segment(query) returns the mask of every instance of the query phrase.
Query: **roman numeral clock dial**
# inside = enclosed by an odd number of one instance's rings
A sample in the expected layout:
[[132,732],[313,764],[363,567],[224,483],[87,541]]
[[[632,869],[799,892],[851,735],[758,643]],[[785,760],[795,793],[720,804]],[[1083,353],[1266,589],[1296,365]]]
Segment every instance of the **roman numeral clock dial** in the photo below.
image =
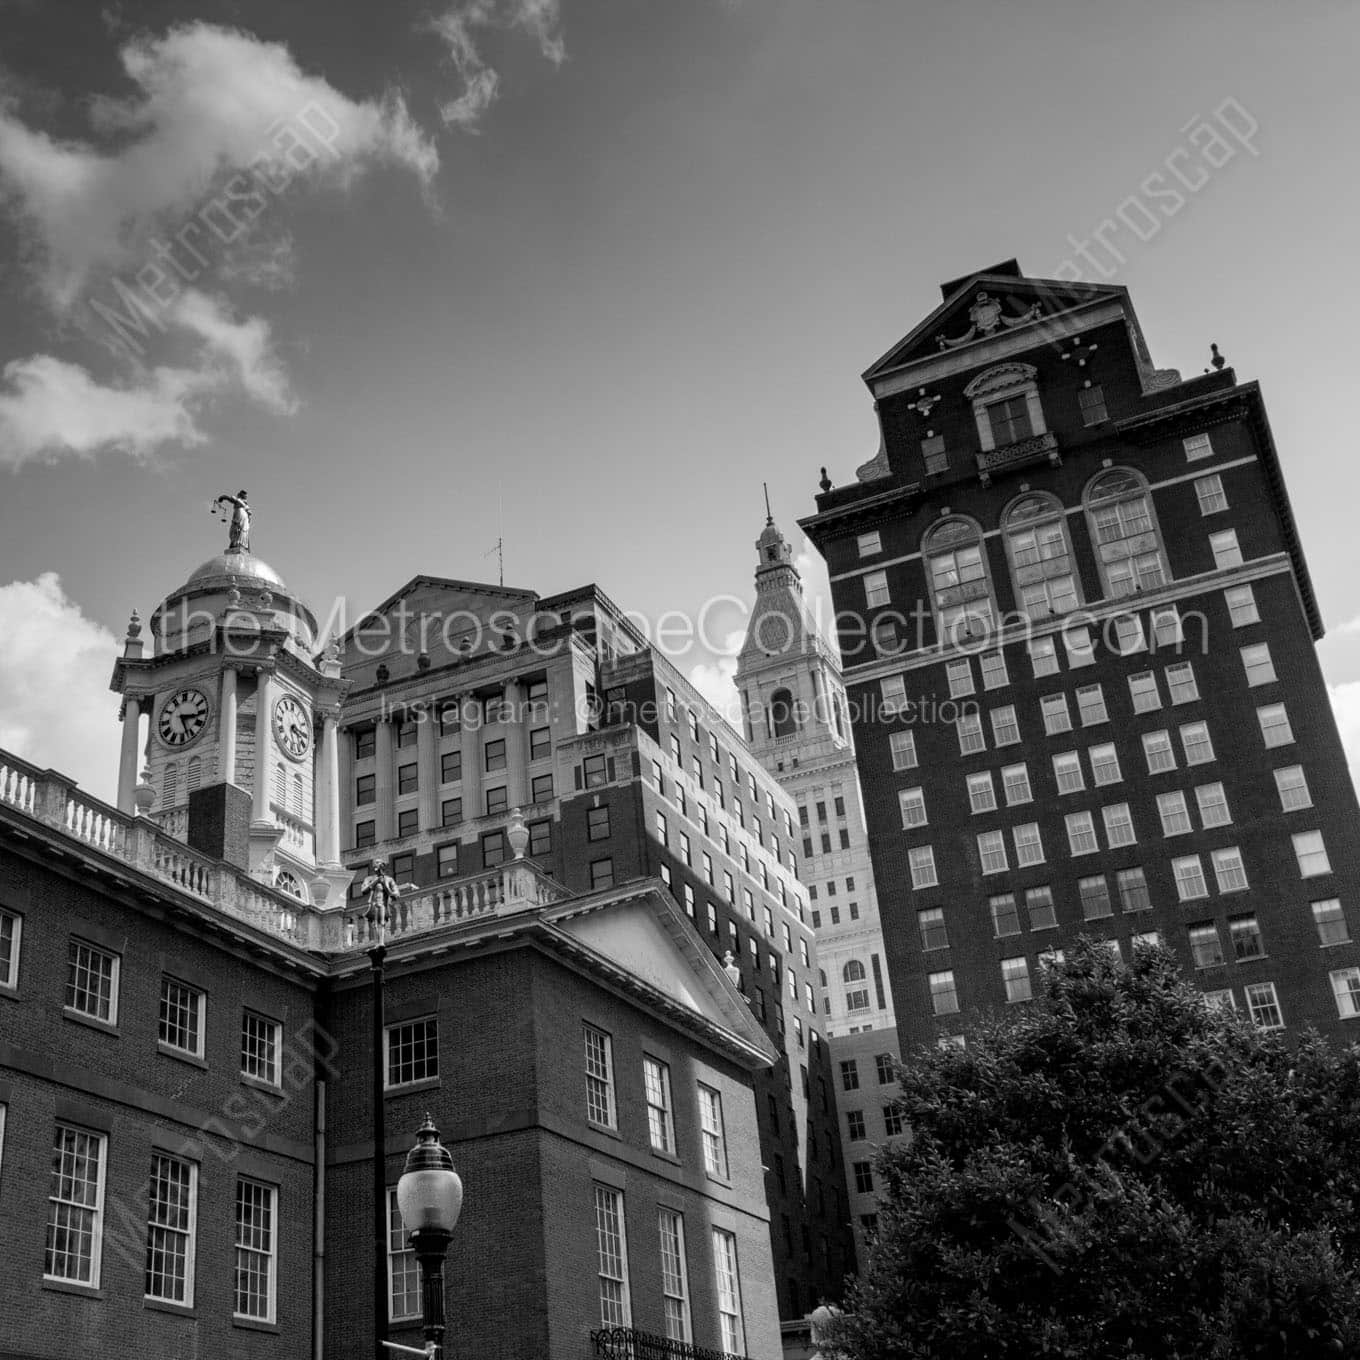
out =
[[311,724],[307,712],[299,702],[290,695],[284,695],[275,702],[273,724],[276,741],[281,749],[294,760],[302,759],[309,748],[311,740]]
[[183,689],[166,700],[161,709],[157,725],[158,736],[165,745],[174,748],[186,746],[195,740],[205,728],[209,712],[209,702],[205,695],[197,689]]

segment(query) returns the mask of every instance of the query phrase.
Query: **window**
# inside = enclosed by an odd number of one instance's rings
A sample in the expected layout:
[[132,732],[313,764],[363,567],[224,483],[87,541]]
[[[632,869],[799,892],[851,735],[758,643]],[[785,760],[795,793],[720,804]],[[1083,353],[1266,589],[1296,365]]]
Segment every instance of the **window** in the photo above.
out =
[[[799,718],[798,709],[792,692],[786,688],[779,688],[772,693],[768,705],[767,716],[769,733],[775,740],[796,736],[799,730]],[[702,771],[697,755],[694,759],[694,774],[697,781],[702,788]]]
[[1201,516],[1206,516],[1226,510],[1229,505],[1220,474],[1211,474],[1195,479],[1194,486]]
[[910,731],[892,732],[889,739],[891,762],[894,770],[914,769],[917,765],[914,733]]
[[1250,1016],[1253,1022],[1264,1029],[1272,1030],[1285,1028],[1273,981],[1248,985],[1245,989],[1245,995]]
[[1231,918],[1229,922],[1229,933],[1236,961],[1242,962],[1266,957],[1258,922],[1254,915]]
[[1032,1000],[1032,988],[1027,959],[1022,956],[1001,960],[1002,975],[1008,1004]]
[[459,871],[458,854],[459,847],[457,843],[450,843],[436,847],[436,869],[438,878],[447,878],[456,877]]
[[1232,628],[1238,628],[1259,622],[1260,618],[1252,586],[1248,584],[1225,589],[1224,596],[1229,612]]
[[1193,961],[1196,968],[1208,968],[1220,966],[1224,963],[1224,957],[1221,940],[1217,927],[1214,923],[1209,922],[1189,927],[1188,934]]
[[922,950],[926,951],[947,948],[949,944],[943,909],[936,907],[918,910],[917,915]]
[[1154,645],[1157,649],[1178,648],[1184,639],[1183,626],[1177,607],[1173,604],[1153,611],[1151,617]]
[[280,1023],[247,1009],[242,1012],[241,1045],[241,1071],[242,1075],[272,1086],[280,1085],[279,1059],[282,1037],[282,1027]]
[[896,1080],[896,1072],[894,1060],[891,1053],[880,1053],[875,1056],[876,1077],[879,1086],[890,1084]]
[[958,1013],[959,1005],[953,972],[948,970],[928,974],[927,980],[934,1014],[939,1015]]
[[1040,700],[1046,734],[1051,736],[1071,731],[1072,725],[1066,695],[1060,693],[1045,696]]
[[610,810],[608,805],[587,808],[587,835],[589,841],[598,841],[608,838],[610,834]]
[[1039,827],[1037,823],[1015,825],[1013,835],[1017,867],[1025,867],[1044,863],[1044,854]]
[[864,1141],[867,1136],[866,1126],[863,1111],[851,1110],[846,1114],[848,1141]]
[[884,1105],[883,1110],[885,1132],[886,1136],[891,1137],[903,1134],[906,1127],[904,1113],[894,1105]]
[[1184,792],[1177,791],[1158,795],[1157,804],[1163,835],[1168,837],[1188,833],[1193,829]]
[[530,839],[527,849],[528,856],[532,858],[543,858],[551,853],[552,822],[548,819],[540,819],[527,824]]
[[1150,671],[1129,676],[1129,687],[1134,713],[1144,713],[1160,709],[1162,704],[1155,674]]
[[1249,688],[1273,682],[1277,679],[1268,644],[1261,643],[1247,646],[1240,649],[1240,653]]
[[1029,413],[1028,401],[1024,395],[1018,395],[987,404],[985,410],[991,431],[993,447],[1002,447],[1029,437],[1034,432]]
[[980,712],[962,712],[957,721],[957,727],[960,753],[965,755],[981,752],[986,749]]
[[1027,768],[1024,763],[1003,767],[1001,772],[1004,792],[1007,805],[1014,806],[1032,802],[1032,795]]
[[356,730],[354,734],[355,742],[355,759],[360,760],[374,757],[376,750],[376,730],[373,726]]
[[1274,775],[1282,810],[1287,812],[1312,807],[1311,795],[1302,766],[1295,765],[1274,770]]
[[1082,725],[1087,726],[1096,725],[1106,722],[1108,718],[1102,687],[1098,684],[1079,688],[1076,692],[1077,703]]
[[856,1161],[852,1165],[855,1193],[868,1194],[873,1193],[874,1187],[872,1164],[867,1161]]
[[405,881],[409,882],[414,872],[414,853],[403,853],[391,856],[390,867],[390,873],[399,883]]
[[591,861],[589,867],[591,889],[602,889],[613,886],[615,880],[614,875],[614,867],[612,857],[605,857]]
[[418,767],[416,763],[411,763],[398,766],[398,794],[410,794],[418,791]]
[[1025,898],[1031,931],[1056,928],[1057,922],[1051,889],[1048,885],[1026,890]]
[[584,788],[595,788],[604,786],[609,782],[608,759],[602,752],[585,756],[582,766],[582,780]]
[[1141,477],[1127,469],[1113,469],[1098,476],[1089,487],[1086,498],[1088,522],[1092,538],[1097,546],[1099,564],[1107,595],[1116,598],[1159,587],[1167,581],[1167,573],[1147,487]]
[[946,670],[948,689],[951,698],[965,697],[974,693],[975,688],[970,661],[967,657],[947,662]]
[[650,1143],[653,1150],[669,1154],[675,1152],[675,1143],[671,1102],[671,1091],[669,1069],[668,1065],[654,1058],[644,1057],[644,1079]]
[[879,531],[873,531],[861,534],[857,538],[857,546],[858,554],[861,558],[882,552],[881,537]]
[[859,1082],[856,1059],[840,1061],[840,1070],[843,1089],[847,1091],[859,1089]]
[[1039,678],[1052,674],[1058,673],[1060,669],[1055,638],[1051,635],[1030,640],[1028,648],[1034,677]]
[[1195,793],[1202,825],[1206,829],[1232,824],[1232,819],[1223,785],[1218,782],[1195,787]]
[[1102,874],[1078,879],[1078,888],[1085,921],[1101,919],[1112,915],[1111,897],[1106,877]]
[[234,1316],[267,1322],[274,1322],[276,1287],[277,1249],[276,1242],[277,1188],[240,1176],[236,1186],[235,1212]]
[[1003,518],[1003,528],[1016,599],[1020,611],[1035,621],[1073,611],[1080,601],[1063,508],[1054,497],[1035,493],[1024,495],[1009,508]]
[[701,1083],[698,1087],[701,1135],[705,1170],[710,1175],[724,1180],[728,1174],[728,1164],[720,1092]]
[[682,1214],[662,1206],[658,1211],[658,1219],[664,1323],[666,1336],[669,1340],[683,1343],[691,1340],[691,1322],[688,1295],[684,1227]]
[[901,675],[887,677],[880,681],[880,690],[881,702],[885,715],[890,716],[903,710],[908,706],[905,677]]
[[1163,730],[1144,734],[1142,740],[1148,773],[1155,774],[1174,770],[1178,767],[1169,732]]
[[1321,831],[1316,830],[1297,834],[1292,837],[1293,845],[1301,877],[1306,878],[1331,873],[1331,867]]
[[1183,438],[1183,445],[1187,461],[1193,461],[1211,456],[1213,451],[1208,433],[1202,433]]
[[852,1012],[870,1010],[870,1002],[865,967],[859,960],[853,959],[846,963],[842,971],[843,981],[846,985],[846,1009]]
[[616,1127],[614,1084],[612,1064],[612,1039],[608,1034],[588,1024],[583,1024],[585,1062],[587,1118],[591,1122],[611,1129]]
[[1078,402],[1084,426],[1092,426],[1108,419],[1102,387],[1098,384],[1092,384],[1078,390]]
[[932,846],[924,846],[911,848],[908,853],[910,871],[913,889],[919,889],[937,885],[938,881]]
[[1004,654],[999,651],[983,655],[980,659],[980,665],[984,689],[990,690],[1006,686],[1009,682]]
[[1135,614],[1123,614],[1113,617],[1115,632],[1115,650],[1121,655],[1129,655],[1146,650],[1146,639],[1141,618]]
[[1244,560],[1235,529],[1230,528],[1211,534],[1209,538],[1210,547],[1213,554],[1215,569],[1223,569],[1242,565]]
[[1283,703],[1258,707],[1256,711],[1265,747],[1271,748],[1291,743],[1294,739],[1286,709]]
[[1061,630],[1069,668],[1080,668],[1094,663],[1094,647],[1089,626],[1074,626],[1069,623]]
[[354,849],[360,849],[369,848],[376,844],[376,836],[375,821],[362,821],[355,824]]
[[988,901],[994,928],[994,933],[997,938],[1003,938],[1020,934],[1020,920],[1014,895],[1010,893],[991,896]]
[[1005,705],[992,710],[991,719],[994,745],[998,747],[1016,743],[1021,739],[1014,705]]
[[438,1078],[438,1024],[436,1016],[428,1016],[415,1020],[386,1026],[385,1086],[389,1089]]
[[928,476],[938,475],[948,469],[948,455],[943,436],[933,435],[921,440],[921,448],[925,466],[925,471]]
[[1236,1005],[1233,992],[1231,988],[1225,989],[1206,990],[1203,994],[1203,1000],[1206,1006],[1214,1010],[1236,1011]]
[[1360,1014],[1360,968],[1352,967],[1330,972],[1330,978],[1339,1018],[1353,1018]]
[[731,1355],[744,1355],[745,1347],[737,1257],[736,1235],[723,1229],[713,1228],[713,1244],[722,1350]]
[[359,807],[376,803],[376,776],[372,774],[357,776],[355,783],[355,802]]
[[1082,791],[1085,786],[1079,753],[1074,750],[1053,755],[1053,764],[1055,777],[1059,794],[1066,794]]
[[1325,946],[1348,943],[1351,939],[1339,898],[1333,898],[1312,902],[1311,909],[1320,945]]
[[119,956],[73,937],[69,943],[67,984],[65,1002],[67,1010],[113,1025],[117,1023]]
[[51,1173],[44,1270],[47,1279],[99,1287],[100,1276],[107,1139],[102,1135],[57,1123]]
[[975,814],[996,810],[997,805],[991,771],[986,771],[966,777],[971,810]]
[[0,988],[17,988],[22,925],[22,917],[15,913],[0,910]]
[[197,1184],[197,1168],[192,1162],[161,1153],[153,1153],[147,1187],[148,1216],[144,1294],[147,1299],[192,1306],[194,1299],[194,1268]]
[[[419,813],[417,809],[401,811],[398,815],[397,833],[399,837],[414,835],[418,830]],[[502,789],[502,806],[495,810],[504,811]],[[491,803],[491,795],[489,794],[487,803]],[[493,810],[489,805],[488,812]]]
[[1214,761],[1215,754],[1206,723],[1198,722],[1180,726],[1179,731],[1186,764],[1195,765]]
[[419,1264],[414,1250],[409,1246],[408,1237],[400,1212],[395,1187],[387,1190],[387,1249],[388,1317],[391,1322],[419,1319],[422,1315],[422,1288]]
[[903,828],[907,829],[927,825],[927,816],[923,791],[920,787],[899,790],[899,803]]
[[926,536],[922,547],[940,639],[956,641],[973,633],[988,631],[994,622],[994,611],[981,531],[974,522],[951,518],[939,524]]
[[1091,748],[1088,754],[1091,764],[1093,781],[1096,786],[1107,786],[1121,781],[1121,773],[1117,753],[1113,744],[1102,744]]
[[1070,852],[1074,856],[1097,852],[1099,847],[1092,814],[1088,811],[1067,814],[1065,820]]
[[620,1191],[595,1184],[593,1189],[596,1223],[601,1322],[604,1327],[627,1327],[631,1325],[631,1317],[623,1195]]
[[1150,910],[1152,903],[1143,868],[1140,865],[1117,871],[1116,879],[1120,900],[1121,909],[1126,913]]
[[889,604],[891,599],[885,571],[881,570],[867,573],[863,577],[867,607],[877,607]]
[[1208,897],[1208,889],[1201,860],[1198,854],[1176,859],[1171,862],[1179,900],[1183,902]]
[[401,720],[396,723],[395,745],[399,749],[404,749],[415,745],[417,740],[417,727],[415,721]]
[[1007,871],[1008,863],[1004,834],[1000,829],[978,834],[977,839],[978,852],[981,865],[981,872],[985,875]]

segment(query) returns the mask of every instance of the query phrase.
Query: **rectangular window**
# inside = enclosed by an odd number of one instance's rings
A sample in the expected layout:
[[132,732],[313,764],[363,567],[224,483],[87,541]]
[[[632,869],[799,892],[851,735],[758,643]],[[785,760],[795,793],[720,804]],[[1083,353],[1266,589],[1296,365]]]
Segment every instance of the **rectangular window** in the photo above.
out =
[[876,1078],[879,1086],[890,1084],[896,1080],[896,1070],[894,1060],[890,1053],[881,1053],[875,1055]]
[[1045,696],[1040,700],[1046,734],[1051,736],[1070,731],[1072,726],[1066,695],[1060,693]]
[[1217,1010],[1236,1011],[1236,1005],[1233,992],[1231,988],[1225,989],[1206,990],[1202,995],[1205,1005],[1211,1009]]
[[357,776],[355,783],[355,802],[357,806],[371,805],[376,802],[376,776],[372,774]]
[[1021,738],[1015,708],[1011,705],[1005,705],[992,710],[991,717],[994,745],[1000,747],[1018,742]]
[[1177,705],[1195,701],[1199,698],[1197,684],[1192,665],[1188,662],[1166,667],[1165,676],[1171,703]]
[[1221,939],[1216,925],[1212,921],[1188,927],[1188,938],[1195,968],[1210,968],[1220,966],[1225,962]]
[[393,1322],[419,1319],[422,1315],[422,1289],[419,1264],[414,1250],[410,1247],[404,1223],[401,1217],[395,1187],[387,1190],[387,1245],[388,1319]]
[[441,827],[448,828],[459,824],[462,820],[462,798],[444,799],[441,804]]
[[1085,789],[1084,779],[1079,753],[1074,750],[1053,755],[1053,764],[1055,777],[1059,794],[1079,792]]
[[1069,667],[1074,668],[1083,667],[1094,663],[1094,646],[1089,627],[1065,625],[1062,634]]
[[1014,894],[1006,893],[992,896],[988,900],[993,923],[995,936],[1000,939],[1020,934],[1020,921]]
[[1208,889],[1201,859],[1197,854],[1172,860],[1172,867],[1179,900],[1183,902],[1208,897]]
[[1169,732],[1164,729],[1144,734],[1142,740],[1148,773],[1154,774],[1176,770],[1177,766],[1175,754]]
[[889,740],[891,762],[894,770],[903,770],[917,767],[914,731],[901,731],[891,733]]
[[664,1324],[667,1339],[685,1344],[691,1340],[691,1324],[688,1294],[684,1226],[682,1214],[662,1206],[658,1211],[658,1218]]
[[1108,882],[1104,874],[1080,878],[1077,882],[1085,921],[1100,919],[1113,915]]
[[1229,933],[1236,961],[1241,962],[1266,957],[1258,922],[1254,915],[1231,918],[1229,922]]
[[449,843],[436,848],[436,869],[438,878],[450,878],[458,876],[459,868],[458,854],[459,848],[457,843]]
[[1017,1003],[1032,1000],[1032,988],[1027,959],[1021,956],[1001,960],[1001,968],[1007,1003]]
[[1044,854],[1039,825],[1034,823],[1016,825],[1013,829],[1013,836],[1017,867],[1025,867],[1044,863]]
[[551,753],[551,730],[547,726],[531,729],[529,735],[529,760],[535,761],[547,758]]
[[119,956],[76,938],[69,941],[68,970],[65,1005],[68,1010],[113,1025],[117,1023],[118,1001]]
[[721,1339],[721,1348],[727,1355],[744,1355],[745,1345],[738,1266],[736,1237],[733,1233],[719,1228],[713,1228],[713,1244]]
[[1240,654],[1249,688],[1274,682],[1277,678],[1268,644],[1260,643],[1240,648]]
[[197,1166],[192,1162],[161,1153],[153,1153],[148,1184],[148,1216],[144,1294],[147,1299],[190,1306],[194,1303],[194,1272],[197,1182]]
[[938,885],[938,880],[932,846],[922,846],[909,849],[909,865],[913,889],[919,889]]
[[1096,786],[1107,786],[1121,781],[1122,777],[1116,750],[1113,744],[1104,744],[1091,747],[1088,754],[1091,764],[1093,781]]
[[427,1016],[416,1020],[386,1026],[385,1073],[385,1086],[389,1089],[434,1079],[439,1076],[438,1053],[438,1024],[436,1016]]
[[243,1010],[241,1036],[241,1074],[271,1086],[280,1085],[280,1069],[279,1065],[283,1026],[277,1021],[248,1010]]
[[1213,451],[1209,436],[1206,432],[1183,438],[1183,445],[1187,461],[1194,461],[1212,456]]
[[918,910],[918,927],[923,951],[929,951],[948,947],[948,937],[942,908],[936,907]]
[[15,913],[0,910],[0,988],[17,988],[22,926],[22,917]]
[[1353,967],[1330,972],[1330,979],[1339,1018],[1353,1018],[1360,1014],[1360,968]]
[[1183,626],[1177,607],[1173,604],[1153,611],[1151,617],[1154,644],[1157,649],[1179,647],[1183,640]]
[[986,749],[980,712],[962,713],[957,720],[957,727],[960,753],[965,755],[981,752]]
[[1220,474],[1211,474],[1195,479],[1194,486],[1201,516],[1206,516],[1226,510],[1229,505]]
[[1231,528],[1210,534],[1209,543],[1214,559],[1215,569],[1225,569],[1243,564],[1244,559],[1237,537],[1236,530]]
[[442,752],[441,759],[441,783],[461,782],[461,750]]
[[1140,865],[1117,871],[1116,879],[1121,908],[1126,913],[1150,910],[1152,906],[1151,898],[1143,869]]
[[398,766],[398,794],[410,794],[418,791],[418,767],[416,763],[411,763]]
[[1151,672],[1144,672],[1130,676],[1128,681],[1134,713],[1144,713],[1160,709],[1162,704],[1155,674]]
[[867,607],[877,607],[889,604],[891,599],[885,570],[866,573],[863,579]]
[[927,476],[939,475],[948,469],[948,454],[943,436],[934,435],[921,440],[921,446],[925,467],[925,472]]
[[1092,814],[1088,811],[1067,814],[1065,820],[1071,855],[1076,856],[1097,852],[1099,847]]
[[241,1176],[237,1181],[235,1207],[234,1313],[237,1317],[266,1322],[275,1321],[277,1253],[276,1232],[277,1204],[277,1188]]
[[376,836],[375,821],[364,821],[355,824],[354,849],[362,849],[372,847],[376,842]]
[[418,809],[402,810],[398,815],[397,835],[403,837],[413,835],[418,831],[419,813]]
[[552,822],[546,818],[528,823],[528,829],[530,838],[527,852],[529,857],[538,859],[549,855],[551,851]]
[[1224,788],[1220,782],[1195,787],[1195,794],[1202,826],[1207,829],[1231,824],[1232,819]]
[[1274,770],[1274,775],[1282,810],[1287,812],[1312,807],[1311,795],[1302,766],[1295,765]]
[[991,771],[987,771],[967,776],[967,786],[971,810],[974,814],[987,812],[995,810],[997,806]]
[[1007,686],[1009,679],[1004,654],[999,651],[984,655],[979,659],[984,689],[989,690]]
[[486,741],[484,749],[484,771],[490,773],[505,769],[507,761],[506,754],[506,742],[503,737]]
[[995,448],[1001,448],[1029,437],[1034,433],[1027,397],[1023,394],[989,403],[984,407]]
[[596,1222],[601,1324],[606,1327],[625,1327],[632,1326],[623,1195],[620,1191],[597,1184],[593,1188]]
[[959,1006],[953,970],[929,973],[927,979],[934,1014],[939,1015],[958,1013]]
[[705,1169],[708,1174],[725,1180],[729,1172],[720,1092],[701,1083],[698,1088],[701,1133]]
[[357,729],[354,734],[355,744],[355,759],[360,760],[374,757],[376,750],[376,729],[372,727]]
[[1158,794],[1157,803],[1163,835],[1167,837],[1189,833],[1193,829],[1185,794],[1180,791]]
[[502,814],[508,810],[508,790],[506,786],[496,786],[486,790],[485,798],[486,814],[490,816]]
[[610,1035],[588,1024],[583,1024],[586,1085],[586,1108],[589,1121],[607,1128],[616,1128],[616,1118],[613,1069],[612,1064],[612,1040]]
[[867,1137],[867,1130],[863,1111],[851,1110],[846,1115],[848,1141],[864,1141]]
[[1014,806],[1032,802],[1032,795],[1026,763],[1002,767],[1001,774],[1005,799],[1008,806]]
[[1318,829],[1294,835],[1292,841],[1301,877],[1306,878],[1331,873],[1331,867],[1322,834]]
[[880,691],[881,703],[884,713],[889,716],[903,710],[908,704],[905,676],[900,675],[886,677],[880,681]]
[[1229,612],[1230,621],[1233,628],[1248,626],[1259,622],[1260,618],[1252,586],[1248,584],[1225,589],[1224,596]]
[[951,698],[965,697],[974,693],[975,689],[970,660],[965,657],[947,663],[946,670],[948,689]]
[[858,556],[863,557],[873,555],[882,551],[881,538],[879,531],[873,531],[861,534],[857,538],[857,544]]
[[587,836],[589,841],[596,841],[607,839],[610,834],[610,810],[608,805],[587,808]]
[[1339,898],[1333,898],[1312,902],[1311,909],[1320,945],[1325,946],[1349,943],[1351,938]]
[[50,1185],[44,1273],[44,1278],[98,1287],[100,1277],[107,1137],[60,1123],[56,1126]]
[[981,867],[981,872],[985,875],[1003,872],[1009,867],[1003,831],[998,830],[977,834],[977,844]]
[[898,791],[899,804],[903,829],[907,829],[927,825],[927,815],[923,791],[919,786]]
[[1026,890],[1025,898],[1031,931],[1056,928],[1057,921],[1051,888],[1046,885]]
[[906,1129],[904,1113],[894,1105],[885,1105],[883,1109],[885,1132],[886,1136],[891,1137],[903,1134]]
[[1089,726],[1105,723],[1108,719],[1102,688],[1099,684],[1078,688],[1076,695],[1082,726]]
[[1220,893],[1224,894],[1244,890],[1248,887],[1247,875],[1239,847],[1228,847],[1211,852],[1211,857]]
[[847,1091],[859,1089],[859,1082],[856,1059],[841,1060],[840,1067],[843,1089]]
[[591,861],[589,868],[590,874],[590,885],[592,889],[602,889],[613,886],[615,880],[612,856]]
[[1028,648],[1034,677],[1038,678],[1057,673],[1060,669],[1055,639],[1053,634],[1031,640]]
[[1265,747],[1272,748],[1291,743],[1294,739],[1286,709],[1283,703],[1258,707],[1256,711]]
[[1284,1028],[1284,1022],[1273,982],[1249,984],[1245,989],[1245,995],[1250,1016],[1253,1022],[1264,1029],[1272,1030]]
[[1182,725],[1179,730],[1186,765],[1195,765],[1212,762],[1216,759],[1207,724],[1203,722]]
[[1123,614],[1114,617],[1116,650],[1123,656],[1146,650],[1146,641],[1141,618],[1133,614]]
[[1078,403],[1084,426],[1088,427],[1103,422],[1108,419],[1102,385],[1092,384],[1078,390]]
[[675,1153],[675,1142],[671,1101],[670,1073],[668,1065],[656,1059],[644,1057],[644,1079],[650,1143],[653,1150],[669,1154]]

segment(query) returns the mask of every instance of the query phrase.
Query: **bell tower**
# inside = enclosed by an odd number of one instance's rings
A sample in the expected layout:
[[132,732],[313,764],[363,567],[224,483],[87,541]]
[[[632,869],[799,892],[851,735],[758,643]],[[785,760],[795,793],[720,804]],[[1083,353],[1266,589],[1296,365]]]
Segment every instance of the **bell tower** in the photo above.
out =
[[244,492],[218,499],[234,507],[228,549],[205,561],[151,615],[149,654],[135,612],[110,687],[123,696],[123,736],[118,793],[119,810],[148,814],[165,831],[213,857],[230,860],[259,878],[315,904],[342,899],[351,875],[340,865],[339,707],[349,684],[340,678],[340,660],[332,647],[318,653],[315,616],[272,567],[249,550],[250,509]]

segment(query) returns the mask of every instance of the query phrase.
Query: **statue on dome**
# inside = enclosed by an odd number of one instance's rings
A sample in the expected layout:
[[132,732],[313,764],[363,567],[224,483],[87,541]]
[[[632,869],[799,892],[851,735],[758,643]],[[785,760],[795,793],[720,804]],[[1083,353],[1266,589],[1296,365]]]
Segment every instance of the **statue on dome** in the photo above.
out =
[[212,503],[212,510],[220,512],[227,505],[232,506],[229,528],[229,543],[226,551],[230,554],[250,552],[250,532],[252,513],[248,503],[246,490],[242,489],[234,496],[228,493],[220,494]]

